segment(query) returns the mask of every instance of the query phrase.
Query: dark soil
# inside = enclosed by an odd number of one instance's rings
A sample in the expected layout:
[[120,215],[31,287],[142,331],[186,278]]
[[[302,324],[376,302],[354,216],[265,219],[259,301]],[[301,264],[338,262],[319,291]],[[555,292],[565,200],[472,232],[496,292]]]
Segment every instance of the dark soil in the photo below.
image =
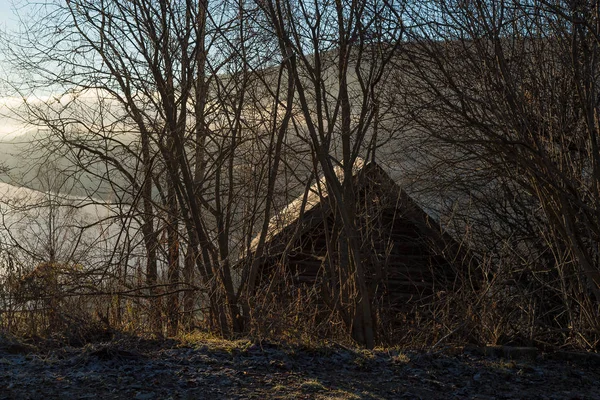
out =
[[528,355],[529,359],[509,360],[510,354],[494,354],[487,352],[472,352],[456,349],[443,352],[425,352],[390,350],[363,351],[334,345],[312,348],[240,341],[234,342],[207,340],[181,342],[122,339],[104,343],[89,344],[83,347],[63,347],[43,351],[24,345],[0,344],[0,399],[116,399],[141,400],[164,399],[484,399],[600,399],[600,365],[595,358],[546,354]]

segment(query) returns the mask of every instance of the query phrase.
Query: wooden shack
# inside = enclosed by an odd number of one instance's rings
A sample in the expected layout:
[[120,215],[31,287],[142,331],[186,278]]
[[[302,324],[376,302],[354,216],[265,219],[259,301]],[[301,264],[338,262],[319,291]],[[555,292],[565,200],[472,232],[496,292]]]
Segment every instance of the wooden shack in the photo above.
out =
[[[360,231],[361,251],[367,276],[371,299],[389,314],[394,314],[420,303],[430,300],[439,292],[453,290],[473,263],[471,255],[432,218],[378,165],[373,162],[365,164],[360,162],[356,165],[354,176],[355,197],[357,202],[357,223]],[[285,289],[296,287],[311,288],[316,302],[327,303],[323,291],[332,281],[327,263],[339,262],[340,254],[331,254],[332,246],[327,244],[342,230],[336,224],[333,209],[335,205],[330,202],[325,183],[322,179],[271,219],[263,253],[259,260],[258,288],[273,287],[279,279],[286,279]],[[251,244],[249,260],[259,244],[257,237]]]

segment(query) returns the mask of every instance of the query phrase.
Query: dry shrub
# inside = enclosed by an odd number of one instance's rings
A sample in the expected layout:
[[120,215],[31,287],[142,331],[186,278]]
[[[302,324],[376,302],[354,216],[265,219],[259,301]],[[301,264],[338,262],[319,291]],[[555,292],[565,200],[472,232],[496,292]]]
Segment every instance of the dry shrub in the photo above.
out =
[[[489,262],[482,265],[483,272],[476,283],[458,273],[454,290],[439,290],[410,304],[403,310],[394,309],[381,298],[374,299],[373,307],[378,329],[377,339],[379,345],[411,348],[435,348],[446,345],[489,344],[534,346],[545,349],[568,348],[597,351],[600,343],[600,312],[586,286],[569,263],[542,268],[538,265],[511,263],[501,268]],[[117,331],[139,335],[155,334],[162,338],[162,331],[156,332],[155,326],[167,327],[165,302],[144,297],[141,289],[126,296],[118,292],[119,287],[105,285],[104,292],[78,294],[79,290],[89,283],[89,276],[76,268],[52,267],[45,265],[34,272],[5,274],[0,277],[0,330],[21,337],[46,337],[58,343],[74,345],[109,340]],[[318,285],[299,284],[292,275],[279,271],[260,285],[251,302],[251,314],[244,333],[254,338],[305,344],[319,342],[325,339],[348,344],[352,342],[342,316],[323,302]],[[195,319],[186,328],[210,330],[199,315],[206,311],[197,310]],[[160,321],[152,321],[157,315]],[[154,307],[161,307],[157,313]]]
[[75,345],[86,343],[87,341],[106,340],[111,334],[110,326],[106,321],[99,318],[95,312],[94,299],[87,296],[75,294],[75,288],[81,286],[87,277],[81,275],[77,267],[45,263],[40,265],[27,274],[4,276],[5,284],[3,294],[2,325],[3,330],[22,337],[50,337],[59,342]]
[[140,327],[148,324],[145,317],[149,314],[143,310],[144,301],[138,299],[122,300],[119,296],[106,294],[96,289],[90,273],[75,265],[42,263],[32,270],[24,273],[22,269],[7,270],[0,278],[0,330],[19,337],[48,339],[58,344],[81,345],[92,342],[109,340],[117,330],[144,332]]
[[279,268],[279,271],[269,278],[269,284],[261,286],[251,301],[254,306],[251,311],[250,325],[246,330],[249,335],[257,338],[307,344],[326,339],[334,340],[341,343],[350,342],[349,336],[342,318],[337,311],[333,311],[323,304],[318,285],[304,284],[298,284],[293,276]]
[[597,306],[590,292],[562,286],[556,281],[556,274],[547,268],[542,271],[524,267],[495,270],[487,266],[487,273],[483,274],[479,285],[463,284],[452,291],[439,291],[432,297],[415,304],[410,311],[396,314],[387,324],[382,324],[380,337],[385,344],[427,348],[450,344],[533,346],[544,349],[569,348],[596,352],[600,347],[600,320]]

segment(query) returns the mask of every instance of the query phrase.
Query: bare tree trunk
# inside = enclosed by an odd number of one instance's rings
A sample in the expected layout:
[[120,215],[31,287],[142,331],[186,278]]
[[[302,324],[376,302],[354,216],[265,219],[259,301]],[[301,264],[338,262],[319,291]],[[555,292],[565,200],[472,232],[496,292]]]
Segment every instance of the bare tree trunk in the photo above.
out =
[[146,283],[150,296],[150,311],[149,316],[151,329],[156,333],[162,334],[162,324],[160,314],[159,300],[156,296],[156,286],[158,282],[157,254],[158,244],[158,234],[154,227],[154,214],[152,196],[152,165],[149,140],[146,135],[142,135],[142,157],[144,172],[142,187],[143,219],[142,231],[147,255],[146,262]]
[[[258,269],[259,263],[264,251],[265,241],[268,233],[270,218],[272,213],[274,193],[277,181],[281,159],[282,149],[283,142],[291,119],[294,96],[294,75],[288,70],[286,75],[287,77],[287,84],[285,88],[286,102],[286,106],[285,113],[279,127],[273,127],[271,134],[271,141],[269,147],[273,151],[269,153],[269,176],[267,184],[267,190],[265,194],[265,205],[262,226],[259,235],[259,240],[254,252],[247,279],[245,283],[245,295],[246,299],[245,310],[245,317],[250,319],[251,299],[254,294],[257,277],[259,272]],[[281,79],[284,73],[284,66],[282,65],[279,74],[277,88],[277,94],[274,100],[273,121],[277,120],[279,98],[281,87]]]
[[178,225],[178,210],[176,197],[173,186],[170,182],[168,190],[168,205],[169,215],[167,228],[168,256],[168,274],[169,290],[173,292],[169,296],[167,303],[168,329],[168,335],[173,336],[177,335],[179,327],[179,315],[180,311],[179,302],[179,257],[180,251]]
[[195,305],[194,303],[195,299],[195,294],[191,287],[194,285],[194,270],[196,266],[195,257],[196,257],[193,248],[187,245],[184,262],[183,277],[186,287],[183,296],[183,325],[186,330],[190,330],[194,321]]

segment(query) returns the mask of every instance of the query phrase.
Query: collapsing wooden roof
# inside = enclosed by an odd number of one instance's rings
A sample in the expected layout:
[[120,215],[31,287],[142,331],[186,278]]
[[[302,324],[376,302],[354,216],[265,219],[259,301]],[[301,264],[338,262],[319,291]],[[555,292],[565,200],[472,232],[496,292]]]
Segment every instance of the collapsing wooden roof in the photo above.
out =
[[[379,191],[387,192],[388,199],[396,203],[394,208],[401,211],[401,215],[417,226],[420,232],[436,242],[438,250],[442,251],[448,247],[452,247],[452,252],[457,252],[464,256],[463,252],[458,249],[459,243],[443,231],[439,223],[426,212],[375,162],[366,162],[358,157],[353,168],[356,191],[368,189],[372,190],[373,186],[377,186]],[[273,244],[284,239],[290,239],[289,234],[294,230],[296,235],[303,230],[309,229],[312,223],[322,222],[323,213],[329,209],[327,184],[323,176],[318,181],[307,189],[304,194],[296,198],[270,219],[265,242],[269,248],[274,251]],[[250,254],[254,253],[259,241],[259,235],[252,240],[250,247]],[[343,168],[335,166],[334,171],[340,181],[343,182]]]
[[[274,216],[270,219],[267,233],[266,242],[270,242],[282,234],[290,225],[294,225],[297,221],[310,213],[310,211],[324,204],[324,200],[328,198],[328,190],[325,177],[323,177],[307,189],[305,193],[291,202]],[[358,158],[354,164],[353,170],[355,177],[363,168],[365,165],[363,158]],[[344,173],[342,167],[336,166],[334,172],[339,180],[343,183]],[[250,252],[254,253],[258,244],[260,237],[258,236],[252,240],[250,247]]]
[[[419,318],[423,318],[424,312],[444,292],[452,292],[472,277],[471,271],[477,263],[459,242],[443,231],[439,223],[432,218],[376,163],[359,160],[354,166],[353,187],[356,204],[355,224],[359,238],[361,265],[374,325],[383,340],[396,341],[396,332],[418,312]],[[252,293],[263,301],[265,311],[284,316],[295,313],[309,315],[320,335],[328,335],[341,320],[349,328],[354,329],[354,317],[346,306],[359,297],[346,244],[342,237],[344,230],[335,212],[336,204],[330,199],[324,179],[320,179],[271,219],[263,249],[257,252],[258,238],[252,241],[250,255],[241,261],[248,272],[250,266],[258,273]],[[343,168],[336,168],[335,172],[339,179],[343,178]]]
[[[376,163],[365,163],[360,159],[355,165],[353,178],[358,211],[356,223],[360,231],[365,270],[372,297],[381,308],[382,312],[389,315],[409,309],[414,302],[428,301],[438,291],[451,291],[467,279],[471,280],[477,263],[468,250],[442,230],[439,223],[433,219]],[[307,285],[318,288],[317,292],[326,293],[336,266],[329,265],[340,261],[339,256],[331,246],[331,230],[335,222],[324,179],[320,179],[302,195],[287,205],[284,209],[271,219],[264,249],[258,261],[258,287],[268,287],[284,278],[288,289],[296,285]],[[251,253],[246,262],[252,259],[258,243],[257,237],[252,243]],[[338,167],[335,172],[341,180],[343,171]],[[314,299],[319,304],[322,300]]]

